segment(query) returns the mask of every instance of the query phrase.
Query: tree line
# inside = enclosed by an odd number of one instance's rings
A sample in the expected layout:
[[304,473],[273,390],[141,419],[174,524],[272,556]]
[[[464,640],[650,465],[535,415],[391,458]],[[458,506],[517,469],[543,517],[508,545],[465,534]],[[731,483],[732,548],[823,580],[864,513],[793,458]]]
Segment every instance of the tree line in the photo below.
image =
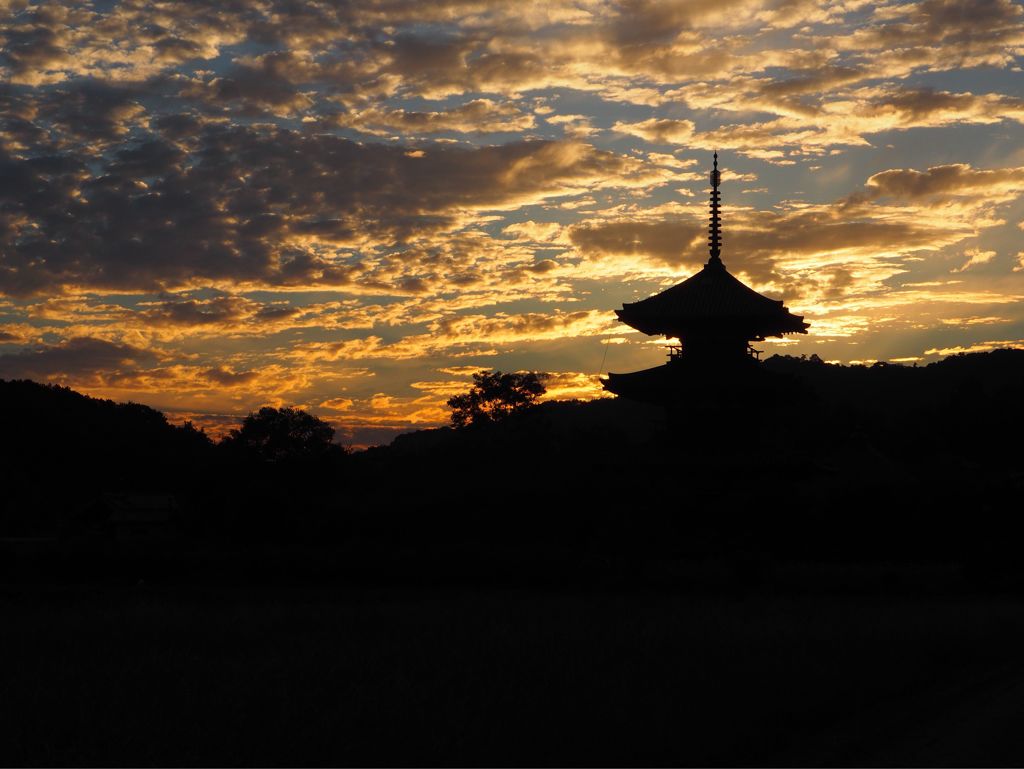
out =
[[478,372],[465,392],[450,399],[452,425],[400,435],[390,445],[352,453],[337,444],[332,426],[298,408],[268,408],[254,411],[217,444],[191,425],[174,426],[153,408],[93,399],[64,388],[25,382],[0,382],[0,452],[6,485],[0,501],[0,528],[5,536],[43,530],[50,520],[71,514],[92,493],[114,490],[175,494],[195,536],[229,539],[330,541],[348,538],[415,544],[456,541],[582,543],[602,540],[623,548],[639,538],[657,548],[685,547],[697,553],[734,546],[851,553],[948,555],[972,540],[975,552],[1010,546],[1024,486],[1021,434],[1024,429],[1024,350],[949,357],[930,366],[838,366],[812,358],[777,356],[764,362],[765,388],[712,399],[703,389],[667,410],[618,398],[586,402],[545,400],[543,374]]

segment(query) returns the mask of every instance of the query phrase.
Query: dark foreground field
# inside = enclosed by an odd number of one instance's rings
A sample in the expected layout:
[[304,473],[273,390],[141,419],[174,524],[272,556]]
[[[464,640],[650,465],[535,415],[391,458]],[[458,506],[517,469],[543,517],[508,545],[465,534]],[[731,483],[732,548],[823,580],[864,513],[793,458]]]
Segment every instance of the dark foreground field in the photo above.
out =
[[786,591],[770,588],[690,591],[668,585],[592,589],[547,587],[229,588],[175,586],[9,587],[1,591],[3,692],[0,702],[2,762],[15,765],[618,764],[802,764],[1021,765],[1024,745],[1018,717],[1024,704],[1024,607],[1017,598],[900,588],[898,576],[889,590]]
[[1024,765],[1024,561],[1020,554],[1024,484],[1024,350],[952,358],[926,367],[845,367],[778,357],[731,390],[696,391],[667,409],[625,401],[551,402],[496,423],[412,433],[373,451],[275,458],[232,450],[143,407],[105,402],[28,382],[0,383],[0,432],[13,437],[0,450],[6,484],[0,506],[0,763],[16,765]]

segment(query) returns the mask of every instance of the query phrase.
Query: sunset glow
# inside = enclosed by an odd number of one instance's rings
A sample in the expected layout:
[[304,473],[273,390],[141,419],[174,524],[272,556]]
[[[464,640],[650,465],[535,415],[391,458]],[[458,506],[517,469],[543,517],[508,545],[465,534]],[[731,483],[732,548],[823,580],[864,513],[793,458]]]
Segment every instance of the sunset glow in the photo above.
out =
[[928,362],[950,354],[1024,344],[1024,7],[1010,0],[887,2],[578,0],[535,2],[220,2],[7,3],[0,14],[0,375],[65,384],[90,395],[142,402],[220,434],[260,405],[301,407],[333,423],[345,443],[367,445],[447,421],[445,402],[482,369],[549,371],[548,398],[600,398],[599,374],[658,365],[665,360],[664,341],[651,339],[618,322],[613,311],[690,276],[706,261],[707,173],[714,148],[723,169],[723,260],[733,274],[810,322],[807,336],[757,344],[766,354],[816,354],[828,361]]

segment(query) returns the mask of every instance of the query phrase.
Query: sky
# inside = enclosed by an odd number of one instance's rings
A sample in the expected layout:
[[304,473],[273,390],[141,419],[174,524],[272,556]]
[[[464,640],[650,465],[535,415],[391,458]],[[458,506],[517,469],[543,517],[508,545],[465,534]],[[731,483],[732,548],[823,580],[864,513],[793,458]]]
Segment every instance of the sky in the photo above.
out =
[[713,149],[722,166],[723,261],[736,276],[806,318],[810,333],[757,345],[767,354],[817,355],[829,361],[926,363],[959,352],[1024,344],[1024,6],[1009,0],[927,0],[916,2],[701,0],[375,1],[219,0],[36,3],[0,0],[0,376],[58,383],[98,397],[142,402],[218,435],[261,405],[302,407],[335,425],[341,441],[355,447],[387,442],[398,432],[446,423],[445,399],[470,387],[472,371],[548,371],[549,398],[597,397],[600,373],[634,371],[664,362],[666,340],[645,336],[618,322],[613,310],[684,280],[706,262],[707,178]]

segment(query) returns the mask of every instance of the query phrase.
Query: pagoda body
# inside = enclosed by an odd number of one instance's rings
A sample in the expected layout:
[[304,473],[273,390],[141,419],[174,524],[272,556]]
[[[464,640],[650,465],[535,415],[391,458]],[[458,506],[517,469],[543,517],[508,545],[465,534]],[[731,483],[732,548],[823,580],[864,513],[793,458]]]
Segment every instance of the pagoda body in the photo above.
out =
[[758,366],[757,353],[749,343],[793,333],[806,333],[808,326],[802,317],[790,313],[781,300],[773,300],[756,292],[729,273],[721,259],[720,180],[716,153],[710,178],[711,188],[709,243],[710,259],[698,273],[665,291],[635,303],[626,303],[616,313],[621,321],[647,335],[660,335],[680,341],[677,346],[670,346],[670,361],[663,366],[627,374],[610,373],[602,385],[611,392],[636,399],[659,402],[671,399],[684,380],[695,376],[741,374],[742,370]]

